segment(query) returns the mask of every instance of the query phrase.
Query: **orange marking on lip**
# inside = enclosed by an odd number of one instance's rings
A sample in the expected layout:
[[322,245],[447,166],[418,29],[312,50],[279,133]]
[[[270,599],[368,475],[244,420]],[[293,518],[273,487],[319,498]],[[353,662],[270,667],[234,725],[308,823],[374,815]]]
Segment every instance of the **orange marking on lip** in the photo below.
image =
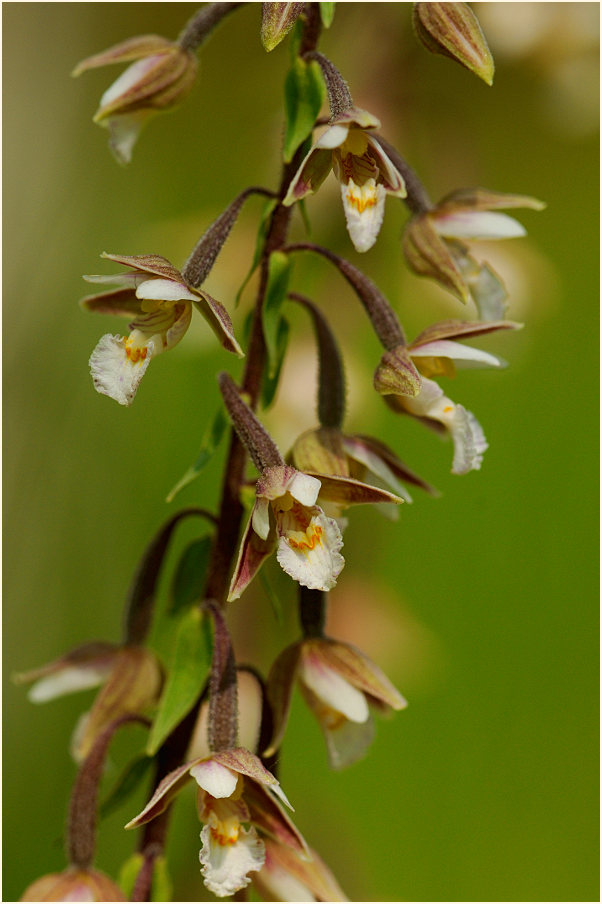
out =
[[377,200],[375,196],[365,198],[355,195],[350,191],[345,195],[348,201],[361,215],[366,209],[376,206]]
[[293,538],[288,538],[289,545],[294,549],[301,551],[311,551],[315,549],[317,545],[321,545],[322,541],[321,538],[323,531],[322,526],[316,525],[313,529],[311,536],[306,540],[302,540],[298,541]]
[[147,348],[145,347],[141,348],[137,347],[133,348],[126,344],[125,348],[126,356],[132,364],[145,360],[147,353]]
[[210,832],[213,839],[219,846],[223,847],[232,846],[237,842],[239,833],[238,830],[229,834],[225,834],[212,826],[210,828]]
[[453,406],[446,406],[442,409],[444,413],[448,413],[453,411]]

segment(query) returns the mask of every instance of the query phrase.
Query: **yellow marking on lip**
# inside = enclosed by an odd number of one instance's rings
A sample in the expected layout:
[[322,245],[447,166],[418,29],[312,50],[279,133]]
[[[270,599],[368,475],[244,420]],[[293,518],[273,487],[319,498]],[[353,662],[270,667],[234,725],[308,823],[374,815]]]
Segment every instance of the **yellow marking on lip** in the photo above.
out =
[[226,834],[218,829],[217,827],[211,826],[210,828],[210,832],[213,839],[219,846],[223,847],[232,846],[238,841],[239,831],[238,826]]
[[138,363],[146,359],[147,354],[147,347],[132,347],[126,343],[125,347],[126,355],[129,361],[133,364]]
[[354,194],[351,190],[347,192],[346,197],[347,201],[361,214],[367,209],[375,206],[377,202],[376,194],[366,197]]
[[322,536],[323,530],[320,525],[315,525],[310,535],[308,535],[306,540],[296,540],[291,537],[288,538],[288,542],[292,549],[295,549],[304,552],[313,551],[317,545],[322,545]]
[[449,413],[453,411],[453,406],[449,405],[443,408],[443,413]]

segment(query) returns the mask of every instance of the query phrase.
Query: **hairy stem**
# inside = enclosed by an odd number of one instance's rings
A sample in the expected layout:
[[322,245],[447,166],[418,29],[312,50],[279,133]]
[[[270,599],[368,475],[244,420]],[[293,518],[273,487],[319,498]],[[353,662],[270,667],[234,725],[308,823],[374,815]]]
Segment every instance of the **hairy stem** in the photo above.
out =
[[177,42],[184,50],[193,51],[200,47],[220,21],[229,14],[245,4],[241,2],[215,2],[202,7],[188,22],[178,38]]

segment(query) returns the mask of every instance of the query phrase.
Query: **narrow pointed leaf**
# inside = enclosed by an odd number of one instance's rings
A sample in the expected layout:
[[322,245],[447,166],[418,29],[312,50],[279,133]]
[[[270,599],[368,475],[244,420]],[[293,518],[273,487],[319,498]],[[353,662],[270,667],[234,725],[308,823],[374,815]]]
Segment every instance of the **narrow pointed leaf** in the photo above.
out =
[[208,563],[212,545],[212,538],[208,535],[193,541],[184,551],[177,566],[174,576],[171,593],[172,601],[169,611],[171,615],[179,613],[202,596]]
[[228,419],[221,405],[214,417],[209,423],[201,441],[201,447],[197,458],[193,464],[171,490],[166,499],[169,504],[181,490],[196,478],[207,463],[211,460],[221,441],[228,425]]
[[148,772],[153,761],[146,754],[141,754],[129,762],[123,770],[106,798],[101,804],[99,813],[101,818],[105,818],[119,808],[122,804],[137,788]]
[[279,383],[280,374],[288,344],[290,329],[288,321],[282,316],[278,323],[275,342],[276,368],[273,376],[266,372],[263,380],[261,402],[264,411],[268,409],[273,403]]
[[281,252],[275,252],[270,255],[268,267],[268,278],[264,303],[262,311],[262,320],[268,360],[267,374],[269,378],[273,379],[278,369],[279,360],[278,336],[280,320],[280,310],[287,293],[291,269],[290,261],[287,255]]
[[319,2],[320,10],[320,14],[323,26],[326,28],[330,27],[333,21],[335,12],[336,2]]
[[307,62],[297,56],[285,80],[285,106],[286,120],[283,155],[285,163],[291,161],[297,149],[308,136],[310,136],[325,99],[326,91],[320,66],[315,60]]
[[199,697],[208,676],[211,658],[211,639],[206,620],[198,608],[194,607],[183,615],[177,634],[172,665],[160,700],[157,714],[152,726],[147,747],[148,756],[153,756],[168,735],[188,713]]
[[235,302],[235,308],[239,305],[243,293],[257,267],[262,254],[271,215],[278,202],[274,199],[270,199],[265,204],[260,218],[253,260],[249,271],[236,295]]

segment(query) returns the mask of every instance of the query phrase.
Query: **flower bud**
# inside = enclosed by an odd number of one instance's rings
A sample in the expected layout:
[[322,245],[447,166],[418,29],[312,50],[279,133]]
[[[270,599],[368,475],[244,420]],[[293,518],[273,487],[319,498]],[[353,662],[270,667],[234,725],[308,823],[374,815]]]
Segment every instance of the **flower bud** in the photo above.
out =
[[494,61],[477,18],[467,3],[442,3],[420,2],[414,4],[414,23],[416,34],[429,51],[444,55],[456,61],[476,74],[489,85],[493,83]]
[[114,63],[134,61],[103,94],[94,121],[110,130],[110,147],[118,161],[123,164],[130,162],[133,148],[142,127],[151,116],[158,112],[171,109],[188,95],[196,78],[197,60],[193,53],[159,36],[147,35],[127,40],[79,63],[72,73],[76,76],[87,70]]
[[261,42],[266,51],[271,51],[280,43],[292,28],[303,9],[304,3],[300,2],[289,3],[269,2],[263,2],[262,9]]
[[25,901],[70,901],[91,902],[126,901],[127,899],[118,886],[109,878],[99,871],[92,869],[82,869],[71,867],[60,873],[47,875],[37,880],[27,888],[20,900]]

